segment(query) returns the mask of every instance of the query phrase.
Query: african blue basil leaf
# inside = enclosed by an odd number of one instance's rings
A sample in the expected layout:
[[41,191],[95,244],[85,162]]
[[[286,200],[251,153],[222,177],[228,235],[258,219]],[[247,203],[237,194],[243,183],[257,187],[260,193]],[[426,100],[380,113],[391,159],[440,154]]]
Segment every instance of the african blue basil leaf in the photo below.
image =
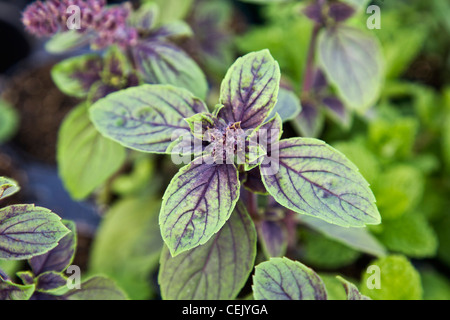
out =
[[4,100],[0,99],[0,145],[5,142],[6,142],[13,137],[17,130],[19,125],[19,115],[17,111]]
[[279,114],[283,122],[294,119],[300,112],[302,108],[299,99],[293,91],[286,89],[281,87],[279,90],[278,99],[276,104],[270,114],[267,118],[272,119],[276,112]]
[[33,293],[35,289],[35,284],[27,285],[18,285],[8,280],[4,280],[1,276],[0,278],[0,300],[29,300]]
[[60,218],[50,210],[32,205],[13,205],[0,210],[0,259],[17,260],[27,259],[44,253],[56,247],[60,239],[70,232],[62,223]]
[[347,4],[343,2],[333,2],[329,4],[329,9],[328,16],[330,17],[337,22],[342,22],[348,19],[354,15],[356,10],[350,5]]
[[267,195],[268,194],[263,183],[262,184],[260,170],[258,167],[256,167],[240,175],[240,178],[242,182],[243,187],[248,190],[254,193]]
[[20,190],[20,188],[16,181],[10,178],[4,177],[0,177],[0,200],[4,198],[8,197],[14,194]]
[[311,20],[320,25],[324,23],[323,8],[323,6],[317,2],[313,2],[307,6],[302,10],[302,13]]
[[337,120],[337,122],[343,126],[345,128],[349,128],[351,124],[351,116],[350,111],[346,109],[344,105],[339,98],[331,96],[329,96],[322,99],[322,105],[326,108],[324,108],[330,115],[332,117]]
[[105,136],[129,148],[144,152],[165,153],[177,132],[181,134],[189,131],[189,125],[184,119],[202,112],[207,112],[207,107],[202,101],[196,98],[187,90],[167,85],[151,85],[147,84],[113,93],[95,103],[90,109],[91,119],[98,130]]
[[55,34],[51,39],[47,41],[45,45],[45,49],[50,53],[55,54],[61,54],[71,50],[73,50],[82,46],[88,44],[89,40],[85,34],[79,33],[73,30],[65,32]]
[[280,69],[278,64],[273,58],[268,50],[262,50],[262,51],[250,53],[238,59],[229,69],[221,85],[220,103],[226,106],[219,111],[218,117],[230,123],[240,122],[240,126],[243,130],[256,128],[269,116],[276,103],[278,95],[280,79]]
[[205,75],[196,63],[184,52],[181,49],[170,43],[158,40],[148,40],[150,41],[140,42],[137,46],[133,47],[133,55],[135,59],[137,69],[146,83],[153,84],[168,84],[187,89],[196,96],[203,99],[206,97],[208,86]]
[[320,63],[330,82],[335,86],[346,105],[360,113],[364,113],[377,99],[379,94],[383,78],[384,69],[382,59],[381,51],[377,39],[357,29],[347,26],[339,25],[337,27],[323,31],[319,36],[318,43],[318,54]]
[[273,258],[256,266],[253,278],[253,292],[255,300],[327,300],[327,295],[324,283],[314,271],[297,261],[293,261],[287,258]]
[[166,24],[153,31],[150,37],[153,39],[177,39],[181,38],[190,37],[193,35],[193,32],[189,25],[183,21],[175,21]]
[[74,199],[83,199],[90,195],[93,191],[105,183],[123,164],[126,158],[126,151],[124,147],[113,141],[102,136],[96,129],[89,119],[88,104],[81,104],[71,111],[64,120],[59,132],[57,147],[58,170],[65,187]]
[[[375,198],[367,182],[358,171],[357,167],[342,154],[322,141],[310,138],[292,138],[280,141],[278,155],[272,155],[271,163],[261,165],[261,171],[266,188],[278,203],[296,212],[313,216],[324,220],[330,223],[346,227],[362,227],[368,224],[378,224],[382,220],[375,204]],[[280,169],[276,172],[277,165]]]
[[157,200],[145,193],[142,197],[127,197],[117,202],[106,212],[91,248],[89,270],[93,274],[103,274],[113,280],[126,292],[130,299],[142,300],[150,298],[152,291],[149,276],[157,267],[163,243],[160,232],[158,221],[161,199]]
[[79,98],[83,98],[87,96],[92,85],[99,80],[100,80],[99,73],[102,67],[102,62],[101,57],[95,54],[87,54],[66,59],[60,62],[53,67],[51,72],[52,78],[57,87],[65,94]]
[[77,239],[76,224],[71,221],[63,220],[64,225],[68,228],[71,232],[61,239],[56,247],[46,253],[45,254],[33,257],[28,261],[34,274],[37,275],[47,272],[55,271],[56,272],[61,272],[65,271],[67,267],[71,264],[74,258],[75,253],[77,244]]
[[301,218],[301,222],[306,224],[309,227],[319,232],[328,238],[336,241],[356,250],[378,257],[386,255],[386,250],[382,244],[365,228],[347,228],[338,226],[313,217],[303,215]]
[[53,271],[48,271],[50,272],[45,272],[39,275],[36,279],[36,290],[40,292],[51,293],[56,293],[61,290],[67,290],[67,278],[61,273]]
[[119,288],[116,285],[113,281],[105,277],[101,276],[95,276],[81,283],[81,289],[73,289],[67,293],[60,297],[65,300],[127,300],[127,297],[123,291]]
[[360,293],[357,287],[352,283],[339,276],[337,276],[337,278],[343,285],[345,289],[347,296],[347,300],[371,300],[370,298]]
[[193,4],[194,0],[185,0],[181,1],[177,0],[144,0],[144,2],[153,2],[157,4],[159,8],[159,23],[164,24],[169,23],[175,21],[183,20],[187,15],[191,9]]
[[295,118],[292,122],[293,125],[300,135],[307,137],[318,137],[321,133],[324,123],[325,118],[321,109],[314,102],[306,101],[302,101],[302,110]]
[[219,231],[229,218],[239,197],[240,185],[238,179],[238,173],[234,164],[216,164],[210,156],[204,156],[196,159],[184,167],[174,176],[164,194],[160,217],[161,234],[172,255],[176,256],[182,252],[194,248],[207,242],[213,235]]
[[242,0],[240,1],[252,3],[265,4],[278,3],[294,1],[292,0]]
[[199,299],[203,300],[234,299],[245,284],[253,267],[256,254],[256,234],[253,222],[242,204],[238,203],[228,222],[206,243],[191,250],[182,253],[175,257],[171,257],[169,250],[165,248],[162,253],[159,277],[159,281],[161,288],[162,297],[169,300],[178,299]]
[[146,34],[153,29],[156,24],[158,15],[159,15],[159,10],[158,6],[154,3],[150,2],[146,2],[141,4],[139,8],[131,13],[131,16],[129,17],[128,24],[132,27],[137,29],[140,33]]
[[279,221],[263,220],[256,224],[259,238],[262,248],[267,258],[274,257],[281,257],[285,255],[287,249],[288,241],[288,236],[287,231],[284,225]]

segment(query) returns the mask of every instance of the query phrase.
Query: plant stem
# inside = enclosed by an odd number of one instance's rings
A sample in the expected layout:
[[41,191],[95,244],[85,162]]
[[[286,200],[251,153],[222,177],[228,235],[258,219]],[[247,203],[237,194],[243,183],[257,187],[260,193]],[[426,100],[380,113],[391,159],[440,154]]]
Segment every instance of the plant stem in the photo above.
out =
[[254,221],[256,221],[260,219],[258,211],[257,199],[257,195],[251,192],[247,191],[247,209],[250,215]]
[[302,94],[308,94],[313,86],[314,76],[314,63],[316,51],[317,43],[317,38],[318,34],[322,27],[320,24],[316,23],[314,26],[311,37],[308,52],[306,66],[305,73],[303,81]]

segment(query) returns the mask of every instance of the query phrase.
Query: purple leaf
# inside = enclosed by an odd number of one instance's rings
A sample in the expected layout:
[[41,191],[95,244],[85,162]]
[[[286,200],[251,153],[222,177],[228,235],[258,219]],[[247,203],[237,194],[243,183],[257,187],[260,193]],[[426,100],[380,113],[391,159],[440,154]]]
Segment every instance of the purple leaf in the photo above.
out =
[[160,216],[161,234],[172,255],[175,256],[184,251],[194,248],[207,242],[215,233],[219,231],[229,218],[239,197],[239,191],[240,187],[237,170],[234,164],[216,164],[210,156],[204,156],[196,159],[181,169],[173,178],[164,195]]
[[185,37],[189,37],[193,35],[192,31],[188,24],[182,21],[172,21],[174,22],[167,23],[162,26],[151,33],[150,38],[155,39],[161,38],[163,39],[167,38],[176,39]]
[[257,167],[250,170],[251,171],[246,171],[243,175],[243,186],[247,189],[254,193],[263,194],[267,194],[267,191],[263,183],[262,183],[260,171],[259,167]]
[[287,258],[271,258],[271,259],[256,266],[255,270],[255,274],[253,278],[253,291],[255,300],[327,300],[327,295],[324,283],[314,271],[297,261],[293,261]]
[[8,280],[4,280],[1,276],[0,278],[0,300],[29,300],[32,295],[34,291],[35,287],[34,285],[19,285],[15,284]]
[[342,22],[348,19],[354,15],[356,11],[353,7],[345,3],[341,2],[331,2],[329,6],[329,11],[328,15],[337,22]]
[[274,60],[267,49],[257,52],[252,52],[238,59],[229,69],[222,83],[221,90],[220,101],[225,107],[219,111],[218,117],[230,123],[240,122],[240,126],[243,130],[250,129],[254,129],[263,123],[274,107],[276,103],[278,95],[280,79],[280,71],[278,63]]
[[196,98],[187,90],[167,85],[143,85],[113,93],[95,103],[90,109],[91,119],[98,130],[105,136],[129,148],[144,152],[165,153],[175,137],[173,135],[177,133],[189,132],[189,125],[184,119],[199,113],[208,112],[204,102]]
[[316,104],[310,101],[302,101],[302,111],[297,115],[293,121],[293,124],[296,129],[302,136],[309,137],[318,137],[321,133],[324,122],[324,117],[322,112]]
[[28,261],[31,267],[33,272],[36,276],[42,273],[52,271],[59,272],[63,272],[72,262],[74,257],[77,244],[77,239],[76,226],[74,222],[70,221],[63,221],[64,224],[71,232],[63,238],[60,241],[57,247],[42,255],[33,257]]
[[58,272],[50,271],[51,272],[47,272],[43,273],[36,278],[36,290],[40,291],[41,292],[51,292],[67,285],[67,280],[62,274]]
[[161,289],[163,299],[216,299],[234,299],[246,282],[253,267],[256,254],[256,234],[253,222],[242,203],[238,203],[230,218],[217,234],[204,244],[172,258],[167,248],[162,251],[160,272],[158,279]]
[[281,257],[285,255],[288,243],[288,235],[286,230],[281,221],[273,221],[265,220],[257,223],[257,229],[259,237],[263,250],[267,258],[274,257]]
[[279,170],[274,173],[271,167],[261,165],[261,173],[267,190],[281,205],[298,213],[314,216],[330,223],[345,227],[362,227],[368,224],[379,224],[381,220],[378,210],[375,204],[375,198],[368,183],[358,171],[357,167],[341,153],[322,141],[310,138],[293,138],[285,140],[280,140],[278,157],[273,157],[272,162],[278,162]]
[[339,98],[333,96],[329,96],[322,99],[322,103],[326,110],[335,118],[347,129],[350,125],[351,118],[350,117],[350,113],[346,108]]
[[304,14],[311,20],[317,23],[318,24],[322,24],[324,21],[322,11],[323,7],[320,3],[314,2],[302,10],[303,14]]
[[168,84],[187,89],[193,93],[197,97],[204,99],[207,93],[208,87],[205,76],[197,64],[184,52],[179,48],[167,42],[157,40],[155,41],[143,41],[133,48],[133,55],[136,62],[137,69],[142,76],[144,81],[151,84]]

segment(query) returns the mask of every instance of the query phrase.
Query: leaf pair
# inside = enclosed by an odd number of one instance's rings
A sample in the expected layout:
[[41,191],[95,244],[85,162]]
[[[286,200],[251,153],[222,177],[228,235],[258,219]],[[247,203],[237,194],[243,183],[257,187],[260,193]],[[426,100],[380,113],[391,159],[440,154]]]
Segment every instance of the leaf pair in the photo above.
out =
[[[268,261],[262,263],[256,266],[253,278],[253,292],[255,300],[327,300],[327,294],[325,286],[321,278],[311,269],[297,261],[293,261],[287,258],[273,258]],[[361,294],[355,285],[338,276],[346,291],[348,300],[369,300],[371,299]]]

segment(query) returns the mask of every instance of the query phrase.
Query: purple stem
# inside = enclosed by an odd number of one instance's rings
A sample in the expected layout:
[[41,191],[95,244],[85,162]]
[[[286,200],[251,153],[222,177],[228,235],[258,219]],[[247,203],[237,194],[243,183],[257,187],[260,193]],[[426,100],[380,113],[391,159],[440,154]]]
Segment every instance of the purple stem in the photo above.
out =
[[313,85],[314,77],[314,63],[316,51],[317,43],[317,38],[318,34],[322,27],[321,25],[316,23],[313,30],[310,41],[307,58],[305,73],[303,81],[303,85],[302,92],[304,94],[308,94],[311,90]]

